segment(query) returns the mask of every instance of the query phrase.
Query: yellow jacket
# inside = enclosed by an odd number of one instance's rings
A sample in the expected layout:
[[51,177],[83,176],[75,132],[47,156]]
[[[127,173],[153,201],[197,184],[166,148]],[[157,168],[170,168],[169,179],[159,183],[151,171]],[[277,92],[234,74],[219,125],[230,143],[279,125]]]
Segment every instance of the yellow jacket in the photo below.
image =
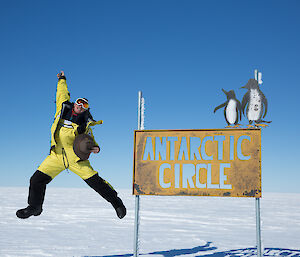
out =
[[[54,121],[51,127],[51,149],[55,147],[57,143],[55,140],[55,136],[54,136],[58,126],[61,116],[62,105],[65,101],[69,101],[70,99],[70,94],[68,90],[66,80],[61,78],[58,82],[57,86],[56,97],[56,112],[55,114]],[[92,131],[91,126],[95,126],[96,125],[104,123],[101,119],[100,121],[92,121],[88,122],[86,128],[85,133],[88,134],[94,139],[95,145],[99,146],[98,145],[95,140]],[[75,136],[77,135],[77,129],[78,125],[76,123],[72,123],[73,129]]]

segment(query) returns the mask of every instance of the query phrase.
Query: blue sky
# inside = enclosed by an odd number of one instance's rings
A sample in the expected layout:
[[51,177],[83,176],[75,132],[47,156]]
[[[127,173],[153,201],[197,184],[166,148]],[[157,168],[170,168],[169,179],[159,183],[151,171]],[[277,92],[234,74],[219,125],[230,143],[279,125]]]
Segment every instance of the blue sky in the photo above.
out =
[[[72,101],[81,96],[89,99],[93,116],[104,121],[103,125],[96,127],[94,133],[102,149],[101,154],[90,157],[93,167],[116,188],[131,188],[133,168],[133,133],[137,126],[137,92],[142,89],[146,102],[145,129],[190,129],[223,128],[225,124],[221,109],[213,115],[213,109],[225,101],[225,96],[221,89],[229,90],[234,89],[240,101],[246,91],[239,88],[246,84],[249,78],[253,78],[254,69],[259,69],[263,74],[264,83],[261,88],[270,103],[266,120],[272,120],[271,126],[262,130],[262,179],[263,191],[274,192],[300,192],[299,145],[299,116],[298,112],[300,72],[299,1],[155,1],[2,1],[0,11],[0,54],[2,106],[1,147],[0,152],[2,161],[0,186],[28,186],[30,177],[49,152],[50,130],[55,110],[56,73],[62,69],[65,71]],[[74,174],[64,171],[49,186],[78,187],[87,186]],[[245,117],[242,123],[247,124]]]

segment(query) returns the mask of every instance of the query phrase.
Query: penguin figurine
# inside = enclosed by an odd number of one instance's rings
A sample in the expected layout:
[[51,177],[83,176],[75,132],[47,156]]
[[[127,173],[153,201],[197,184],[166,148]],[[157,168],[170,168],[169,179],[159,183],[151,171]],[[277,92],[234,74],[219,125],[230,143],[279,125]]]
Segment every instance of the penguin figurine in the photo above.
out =
[[[265,127],[269,125],[263,124],[260,123],[271,123],[271,121],[266,121],[262,120],[266,115],[267,113],[268,105],[266,97],[264,95],[260,89],[257,80],[253,79],[249,79],[248,83],[244,86],[240,88],[243,88],[248,89],[242,100],[242,106],[243,114],[245,115],[249,121],[249,123],[248,127],[259,127],[257,126]],[[246,114],[246,116],[245,114],[245,109],[247,105]],[[253,121],[255,124],[255,126],[252,125]]]
[[224,116],[226,121],[228,125],[227,127],[231,127],[231,126],[235,127],[239,127],[241,125],[237,123],[241,120],[242,106],[239,100],[237,99],[236,98],[235,93],[232,89],[228,92],[227,92],[223,89],[221,90],[226,94],[227,98],[227,101],[224,103],[218,106],[214,109],[214,113],[219,109],[223,107],[225,107],[224,110]]

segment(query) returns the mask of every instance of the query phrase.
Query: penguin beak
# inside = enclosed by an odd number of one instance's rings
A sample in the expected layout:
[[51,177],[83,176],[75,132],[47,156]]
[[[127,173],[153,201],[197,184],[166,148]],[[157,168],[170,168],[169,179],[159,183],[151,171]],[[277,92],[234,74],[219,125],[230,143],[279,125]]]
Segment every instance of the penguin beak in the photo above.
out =
[[245,86],[243,86],[239,89],[246,88],[246,86]]
[[227,96],[227,92],[223,89],[222,90]]

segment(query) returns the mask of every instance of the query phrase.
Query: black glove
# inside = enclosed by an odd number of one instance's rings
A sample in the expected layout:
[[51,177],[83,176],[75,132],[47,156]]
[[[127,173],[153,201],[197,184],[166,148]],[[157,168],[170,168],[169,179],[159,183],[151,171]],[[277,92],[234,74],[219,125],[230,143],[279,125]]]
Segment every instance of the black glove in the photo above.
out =
[[81,124],[83,125],[78,126],[77,130],[78,134],[83,134],[85,132],[86,128],[86,124]]

